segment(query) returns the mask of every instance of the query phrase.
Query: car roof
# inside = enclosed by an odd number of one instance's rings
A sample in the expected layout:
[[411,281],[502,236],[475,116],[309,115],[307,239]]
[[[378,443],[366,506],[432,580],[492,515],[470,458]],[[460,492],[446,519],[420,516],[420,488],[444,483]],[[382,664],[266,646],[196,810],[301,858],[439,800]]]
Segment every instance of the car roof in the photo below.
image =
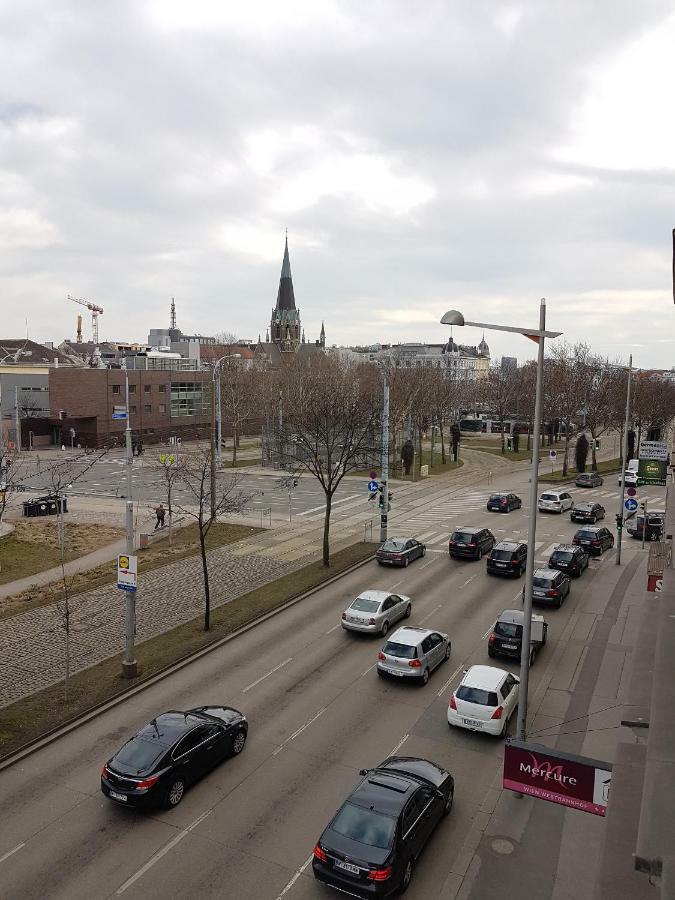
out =
[[494,545],[493,550],[503,550],[512,551],[516,550],[520,546],[527,543],[523,541],[509,540],[503,540]]
[[429,635],[436,632],[432,629],[427,629],[410,626],[405,626],[400,628],[392,634],[390,634],[388,640],[394,642],[404,644],[411,646],[416,646]]
[[192,712],[168,711],[157,716],[134,736],[139,739],[156,742],[166,747],[171,746],[185,734],[192,730],[196,726],[204,723],[204,717],[200,714],[196,714]]
[[391,756],[384,760],[377,768],[380,770],[384,769],[404,773],[425,782],[430,782],[438,787],[443,781],[448,773],[441,766],[427,759],[415,757]]
[[370,771],[347,799],[347,802],[388,815],[397,815],[403,808],[412,794],[419,785],[419,781],[408,776],[403,773],[395,773],[385,770],[376,769]]
[[559,544],[554,547],[553,552],[554,553],[557,551],[571,552],[576,553],[583,550],[578,545],[570,544]]
[[395,542],[396,543],[404,543],[410,540],[413,540],[413,538],[406,536],[407,537],[396,536],[394,537],[388,537],[383,543]]
[[381,602],[385,600],[390,596],[391,592],[379,590],[367,590],[361,592],[356,599],[366,599]]
[[552,580],[557,577],[561,574],[559,570],[542,567],[544,568],[535,569],[533,573],[533,578],[535,577],[547,579]]
[[559,495],[563,493],[567,493],[567,491],[562,489],[546,489],[548,490],[544,490],[540,496],[542,496],[545,494],[550,494],[558,496]]
[[475,533],[479,531],[484,530],[483,526],[480,527],[476,526],[459,526],[455,528],[454,527],[453,532]]
[[606,526],[588,525],[577,530],[577,534],[584,532],[589,532],[594,533],[600,530]]
[[482,665],[474,665],[469,668],[463,678],[460,684],[487,690],[495,690],[499,685],[505,676],[509,674],[506,670],[500,669],[495,667]]
[[[498,616],[496,622],[502,622],[511,624],[522,625],[524,620],[524,611],[521,609],[504,609]],[[532,620],[543,620],[543,616],[532,613]]]

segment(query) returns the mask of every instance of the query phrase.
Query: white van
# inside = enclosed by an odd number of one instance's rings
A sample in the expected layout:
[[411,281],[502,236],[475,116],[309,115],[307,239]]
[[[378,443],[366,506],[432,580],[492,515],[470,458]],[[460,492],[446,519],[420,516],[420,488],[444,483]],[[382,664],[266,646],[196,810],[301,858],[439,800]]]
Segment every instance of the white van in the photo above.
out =
[[[639,461],[638,459],[630,459],[625,470],[625,486],[637,486]],[[618,475],[618,484],[621,485],[621,474]]]

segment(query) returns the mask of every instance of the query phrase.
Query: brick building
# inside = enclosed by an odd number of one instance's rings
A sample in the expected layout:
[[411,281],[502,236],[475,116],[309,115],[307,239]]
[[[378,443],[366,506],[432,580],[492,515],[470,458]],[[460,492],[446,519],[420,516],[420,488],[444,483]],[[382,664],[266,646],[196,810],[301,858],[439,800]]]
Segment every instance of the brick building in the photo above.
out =
[[[176,436],[186,440],[206,437],[210,433],[211,413],[211,373],[207,371],[151,370],[137,369],[129,371],[129,394],[130,422],[135,440],[141,439],[145,443],[156,443]],[[91,447],[124,443],[126,421],[112,419],[114,407],[125,405],[125,371],[121,369],[71,369],[57,368],[49,372],[50,419],[53,443],[69,445],[71,427],[75,430],[75,443]]]

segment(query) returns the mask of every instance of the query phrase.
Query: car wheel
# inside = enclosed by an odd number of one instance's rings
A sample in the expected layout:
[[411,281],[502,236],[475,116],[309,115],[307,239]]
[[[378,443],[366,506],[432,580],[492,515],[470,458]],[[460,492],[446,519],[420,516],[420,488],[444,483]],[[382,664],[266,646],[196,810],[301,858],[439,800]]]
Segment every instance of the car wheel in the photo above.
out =
[[518,577],[522,577],[524,573],[526,570],[526,566],[521,565],[519,569]]
[[449,642],[446,646],[445,654],[444,657],[444,661],[445,661],[449,660],[451,653],[451,647]]
[[424,670],[420,680],[422,685],[426,685],[428,683],[429,677],[429,671],[428,667],[424,669]]
[[183,798],[185,789],[185,781],[183,776],[174,776],[171,780],[166,792],[165,799],[165,806],[170,809],[177,807]]
[[507,730],[508,726],[508,721],[509,721],[508,717],[505,717],[503,723],[502,727],[499,733],[499,738],[504,738],[506,735]]
[[421,557],[424,557],[426,554],[426,547],[423,547],[421,551]]
[[404,615],[405,618],[409,618],[411,615],[411,604],[408,604]]
[[444,807],[443,814],[445,816],[449,815],[452,809],[454,797],[454,791],[450,791]]
[[233,754],[238,755],[243,749],[245,745],[247,736],[245,731],[241,730],[237,732],[234,738],[233,745]]
[[479,548],[477,552],[477,560],[479,561],[481,560],[483,556],[483,552],[482,548]]
[[407,861],[403,874],[400,886],[400,893],[404,893],[410,885],[412,878],[414,864],[412,858]]
[[409,563],[409,558],[410,557],[406,556],[404,562],[404,567],[408,567]]
[[488,655],[490,658],[494,658],[496,654],[495,653],[489,646],[488,649]]
[[385,621],[382,626],[381,629],[381,635],[384,637],[387,633],[389,629],[389,625],[388,621]]
[[531,667],[534,663],[536,655],[536,651],[533,647],[530,652],[529,664]]

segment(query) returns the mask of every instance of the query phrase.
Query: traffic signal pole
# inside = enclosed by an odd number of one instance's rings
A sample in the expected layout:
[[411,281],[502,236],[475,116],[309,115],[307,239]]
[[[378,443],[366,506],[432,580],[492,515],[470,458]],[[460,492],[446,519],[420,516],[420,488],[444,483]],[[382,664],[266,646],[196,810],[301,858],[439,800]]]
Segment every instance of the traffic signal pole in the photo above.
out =
[[[132,432],[130,423],[129,382],[128,370],[125,370],[126,428],[125,432],[126,496],[126,552],[129,557],[134,555],[133,491],[132,468],[133,462]],[[137,676],[137,662],[134,649],[136,625],[136,593],[132,590],[127,590],[125,598],[125,647],[122,668],[124,677],[133,678]]]
[[389,451],[389,387],[387,375],[384,372],[383,399],[382,432],[382,484],[383,488],[382,493],[382,506],[380,520],[380,542],[386,541],[387,535],[389,500],[388,475]]
[[625,493],[625,474],[628,463],[627,457],[628,445],[628,434],[630,414],[631,385],[632,379],[632,353],[629,358],[627,393],[625,420],[622,447],[622,464],[619,497],[619,508],[616,519],[617,525],[617,541],[616,564],[620,566],[621,560],[622,535],[623,529]]

